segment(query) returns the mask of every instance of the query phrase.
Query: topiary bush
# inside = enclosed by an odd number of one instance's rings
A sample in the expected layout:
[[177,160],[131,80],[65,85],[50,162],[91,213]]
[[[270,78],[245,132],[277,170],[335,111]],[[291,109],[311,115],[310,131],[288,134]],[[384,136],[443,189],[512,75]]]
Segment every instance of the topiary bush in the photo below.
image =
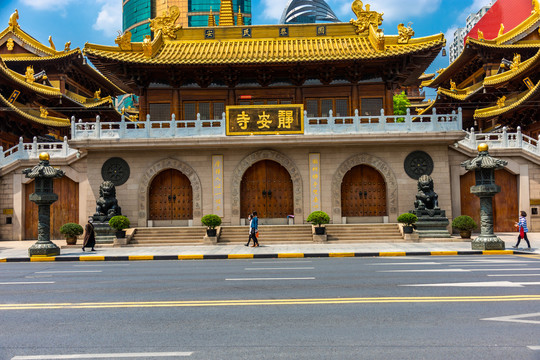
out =
[[411,226],[415,223],[416,223],[418,219],[416,215],[411,213],[402,213],[397,219],[398,222],[406,225],[407,226]]
[[330,220],[330,218],[328,214],[323,211],[313,211],[308,217],[306,221],[319,226],[319,227],[323,224],[328,224]]
[[109,223],[110,227],[118,231],[121,231],[127,228],[129,228],[130,224],[130,223],[129,219],[125,216],[121,215],[119,215],[112,217],[109,221]]
[[60,229],[60,233],[61,233],[67,237],[75,237],[81,235],[84,231],[82,226],[78,224],[74,223],[67,223],[63,225],[62,225]]
[[203,216],[201,220],[202,224],[206,226],[210,229],[213,229],[218,226],[221,225],[222,221],[220,217],[217,215],[213,214],[209,214],[204,216]]
[[471,231],[476,228],[477,228],[477,225],[475,221],[469,216],[465,215],[461,215],[453,219],[452,223],[452,227],[459,230]]

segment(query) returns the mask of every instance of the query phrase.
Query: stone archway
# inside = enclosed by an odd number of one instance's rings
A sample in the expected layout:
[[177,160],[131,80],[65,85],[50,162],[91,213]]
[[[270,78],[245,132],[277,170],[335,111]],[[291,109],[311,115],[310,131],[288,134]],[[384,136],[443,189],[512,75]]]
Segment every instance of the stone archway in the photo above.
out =
[[243,176],[247,169],[260,160],[272,160],[278,163],[286,169],[289,173],[293,183],[294,215],[302,220],[303,212],[302,189],[302,180],[299,169],[293,161],[284,155],[273,150],[261,150],[253,153],[244,158],[237,166],[233,172],[232,177],[231,202],[231,222],[239,224],[240,222],[240,209],[241,205],[240,198],[240,189]]
[[334,223],[341,223],[342,216],[341,195],[341,186],[344,176],[354,167],[360,165],[368,165],[376,169],[383,177],[386,183],[387,190],[386,194],[387,198],[387,207],[389,219],[394,222],[397,217],[397,180],[393,172],[388,164],[382,160],[374,156],[367,154],[359,154],[352,156],[343,162],[336,171],[333,177],[332,184],[332,218]]
[[188,165],[178,160],[172,159],[164,159],[151,166],[143,175],[139,184],[138,197],[138,226],[145,227],[147,226],[148,213],[148,189],[154,177],[163,170],[170,169],[175,169],[187,176],[191,183],[193,194],[193,223],[198,225],[202,216],[202,184],[196,172]]

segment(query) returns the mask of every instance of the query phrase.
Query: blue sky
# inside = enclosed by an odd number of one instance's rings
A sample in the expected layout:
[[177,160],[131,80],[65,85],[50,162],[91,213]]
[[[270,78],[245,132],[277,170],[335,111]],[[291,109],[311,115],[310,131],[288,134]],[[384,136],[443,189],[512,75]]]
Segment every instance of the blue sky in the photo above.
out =
[[[7,27],[10,15],[17,9],[19,13],[19,23],[22,29],[44,44],[48,44],[48,38],[50,34],[57,48],[62,48],[67,41],[71,41],[73,47],[84,47],[85,42],[107,45],[114,45],[114,40],[122,28],[121,5],[123,0],[0,0],[0,29]],[[387,35],[397,34],[397,24],[401,22],[406,24],[411,22],[417,37],[441,33],[445,33],[447,40],[451,41],[454,30],[465,25],[465,20],[468,14],[476,11],[491,1],[489,0],[375,0],[371,2],[371,10],[384,12],[382,27]],[[287,0],[252,0],[253,13],[253,24],[277,24]],[[352,0],[326,0],[341,21],[348,22],[354,15],[351,10]],[[432,72],[448,65],[448,57],[442,59],[440,55],[428,70]]]

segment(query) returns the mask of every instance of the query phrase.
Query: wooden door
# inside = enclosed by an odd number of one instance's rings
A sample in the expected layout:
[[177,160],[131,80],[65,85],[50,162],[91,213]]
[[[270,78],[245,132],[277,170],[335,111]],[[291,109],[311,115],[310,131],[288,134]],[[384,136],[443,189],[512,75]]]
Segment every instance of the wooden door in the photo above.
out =
[[386,208],[386,184],[381,174],[375,169],[366,165],[359,165],[349,170],[342,180],[341,202],[342,206],[342,217],[383,216],[387,215]]
[[256,163],[249,168],[245,173],[242,179],[241,186],[241,216],[243,217],[256,210],[260,218],[286,218],[286,216],[294,214],[293,197],[293,186],[291,178],[287,170],[282,166],[276,162],[269,160],[264,160]]
[[169,169],[161,172],[154,178],[150,186],[149,193],[149,220],[188,220],[193,218],[193,199],[191,183],[187,177],[179,171],[174,169]]
[[[518,220],[519,212],[518,189],[518,177],[503,169],[495,171],[495,183],[501,187],[501,192],[495,195],[493,199],[494,232],[510,232],[517,231],[513,224]],[[471,216],[478,225],[476,232],[480,232],[480,200],[477,196],[470,193],[470,187],[475,185],[475,176],[474,172],[468,172],[460,178],[461,208],[461,214]]]
[[[75,223],[79,223],[79,195],[78,184],[64,175],[64,177],[53,180],[53,184],[54,192],[58,195],[58,199],[51,207],[51,219],[50,223],[51,231],[51,239],[63,239],[66,237],[60,233],[60,227],[64,224],[70,222]],[[38,206],[29,200],[29,195],[34,192],[34,181],[25,185],[25,193],[24,238],[28,240],[37,239]]]

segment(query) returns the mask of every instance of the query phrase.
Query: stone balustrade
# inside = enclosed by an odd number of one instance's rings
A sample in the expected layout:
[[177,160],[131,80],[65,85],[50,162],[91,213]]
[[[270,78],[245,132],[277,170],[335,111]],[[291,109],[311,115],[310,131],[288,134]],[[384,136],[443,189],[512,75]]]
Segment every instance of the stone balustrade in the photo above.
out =
[[33,142],[24,144],[22,136],[19,140],[19,144],[5,151],[0,146],[0,168],[10,164],[18,160],[37,159],[39,158],[39,154],[43,152],[47,152],[51,159],[60,158],[64,158],[77,153],[77,149],[73,149],[69,147],[67,137],[64,137],[63,142],[43,142],[38,143],[36,137],[33,138]]
[[522,149],[528,152],[536,155],[540,155],[540,138],[537,140],[521,133],[521,129],[519,126],[516,133],[508,133],[506,127],[503,127],[502,133],[475,133],[474,128],[472,128],[466,132],[466,137],[458,143],[473,150],[477,148],[478,144],[483,143],[487,143],[490,149]]

